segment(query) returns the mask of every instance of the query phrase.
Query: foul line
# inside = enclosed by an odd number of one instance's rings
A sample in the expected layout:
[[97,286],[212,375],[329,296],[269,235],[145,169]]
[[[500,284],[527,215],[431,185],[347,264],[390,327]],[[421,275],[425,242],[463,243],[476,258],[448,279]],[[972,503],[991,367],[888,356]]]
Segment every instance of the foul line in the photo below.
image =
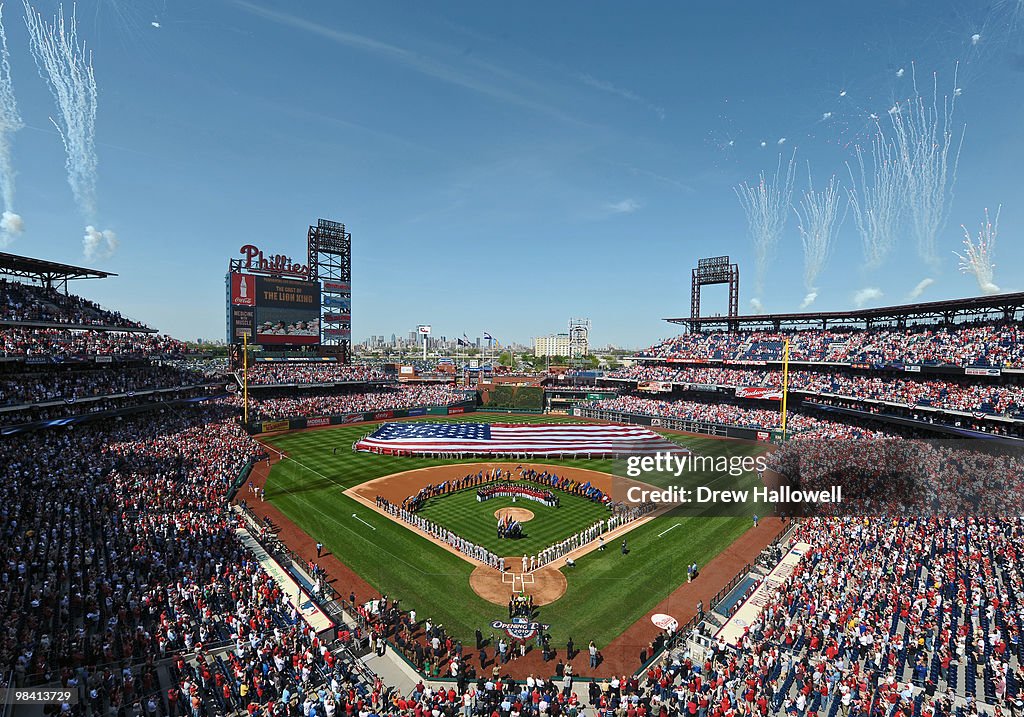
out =
[[674,525],[658,534],[659,538],[663,536],[663,535],[677,527],[679,527],[680,523],[679,523],[674,524]]
[[373,530],[377,530],[376,529],[375,527],[364,520],[358,517],[357,513],[353,513],[352,516],[354,518],[358,521],[362,523]]
[[[413,571],[422,575],[447,577],[454,576],[461,577],[458,573],[444,572],[428,572],[386,549],[353,528],[346,525],[335,515],[327,512],[320,508],[314,500],[307,498],[288,487],[282,486],[286,492],[295,499],[308,506],[315,512],[324,516],[328,521],[349,532],[359,539],[368,543],[377,550],[390,556],[397,562],[405,565]],[[292,459],[292,463],[337,485],[337,483],[320,472],[306,466],[298,460]],[[280,507],[275,506],[280,512],[302,532],[309,535],[307,531],[290,518]],[[369,584],[368,580],[360,573],[346,563],[353,571]]]

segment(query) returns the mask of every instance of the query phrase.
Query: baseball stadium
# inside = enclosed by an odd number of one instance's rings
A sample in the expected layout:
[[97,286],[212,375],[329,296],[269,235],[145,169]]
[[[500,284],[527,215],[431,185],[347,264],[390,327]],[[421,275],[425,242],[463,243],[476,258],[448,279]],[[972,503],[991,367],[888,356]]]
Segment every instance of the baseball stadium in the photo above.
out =
[[[547,58],[515,31],[495,37],[481,7],[457,19],[349,5],[352,16],[239,1],[201,44],[164,47],[162,35],[211,31],[186,9],[100,3],[92,21],[58,9],[52,23],[26,0],[24,25],[8,40],[0,14],[0,191],[4,207],[0,278],[0,717],[929,717],[1024,716],[1024,293],[996,287],[1020,282],[1019,246],[994,262],[999,209],[955,251],[963,283],[944,278],[934,251],[946,233],[965,135],[953,106],[998,86],[996,57],[1017,56],[1024,11],[1011,2],[985,5],[983,25],[958,40],[953,90],[943,99],[915,63],[884,68],[894,108],[875,113],[876,97],[848,79],[806,113],[814,121],[775,140],[714,131],[701,145],[719,159],[681,180],[610,153],[630,133],[646,134],[659,156],[666,119],[684,108],[656,102],[639,79],[655,60],[627,60],[614,83]],[[38,243],[14,209],[12,137],[23,128],[11,82],[31,55],[59,110],[30,141],[62,145],[76,213],[88,222],[82,251]],[[747,233],[675,242],[635,226],[605,244],[541,226],[556,203],[588,234],[603,222],[635,221],[657,201],[630,198],[576,206],[578,187],[546,173],[579,164],[613,171],[674,193],[679,224],[724,186]],[[104,17],[162,37],[120,46],[123,113],[143,112],[137,131],[207,141],[199,190],[173,173],[189,153],[159,159],[185,197],[201,190],[196,227],[161,216],[149,202],[171,202],[165,180],[130,131],[97,143],[93,56],[77,33],[95,33],[102,59]],[[494,159],[480,153],[430,208],[447,144],[483,131],[465,94],[572,130],[552,135],[525,118],[500,126],[551,142]],[[149,243],[97,228],[97,145],[132,182],[119,184],[125,228],[159,225]],[[568,115],[588,109],[574,92],[599,94],[647,117],[611,137]],[[801,18],[793,43],[869,42],[874,24]],[[343,114],[328,91],[315,110],[307,72],[380,104],[388,118]],[[56,232],[63,209],[35,167],[26,169],[27,216]],[[660,20],[700,25],[701,10],[663,7],[636,11],[654,49],[674,57],[679,43],[657,35]],[[573,31],[639,59],[646,49],[619,37],[619,25],[576,9]],[[160,76],[160,90],[136,84],[162,58],[187,53],[212,67]],[[794,191],[794,177],[807,157],[845,164],[829,182]],[[323,164],[345,185],[389,196],[384,209],[359,194],[343,208],[321,184]],[[519,344],[508,338],[551,313],[570,316],[567,331]],[[200,123],[159,103],[194,91],[211,103]],[[479,198],[527,165],[529,180],[516,199]],[[771,158],[749,183],[735,143]],[[564,36],[538,45],[581,64],[587,55]],[[927,278],[891,302],[885,291],[920,269]],[[948,45],[946,25],[938,22],[914,50]],[[991,143],[984,175],[1020,149]],[[337,131],[362,136],[333,162]],[[339,80],[337,52],[366,61]],[[402,28],[388,43],[352,28]],[[743,65],[795,61],[784,48]],[[464,329],[483,314],[491,330],[472,340]],[[644,336],[628,349],[611,343],[614,332]],[[477,222],[503,228],[493,241],[476,237]],[[271,77],[285,101],[252,89]],[[409,337],[362,336],[400,325]],[[791,217],[792,247],[775,251]],[[217,340],[191,340],[213,324]]]

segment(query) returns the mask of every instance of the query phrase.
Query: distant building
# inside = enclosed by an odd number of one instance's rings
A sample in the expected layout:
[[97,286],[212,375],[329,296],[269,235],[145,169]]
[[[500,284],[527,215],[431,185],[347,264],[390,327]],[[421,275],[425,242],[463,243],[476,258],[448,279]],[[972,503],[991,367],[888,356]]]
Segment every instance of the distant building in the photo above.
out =
[[540,337],[534,337],[534,355],[539,357],[548,356],[568,356],[570,352],[570,342],[568,333],[561,333]]

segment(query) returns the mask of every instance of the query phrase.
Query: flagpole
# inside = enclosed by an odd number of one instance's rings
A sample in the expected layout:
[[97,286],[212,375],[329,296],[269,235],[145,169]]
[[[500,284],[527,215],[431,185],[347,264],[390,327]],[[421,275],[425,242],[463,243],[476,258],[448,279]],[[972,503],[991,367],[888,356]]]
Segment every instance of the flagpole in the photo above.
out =
[[243,420],[244,424],[248,425],[248,380],[247,373],[248,363],[247,340],[248,333],[243,331]]

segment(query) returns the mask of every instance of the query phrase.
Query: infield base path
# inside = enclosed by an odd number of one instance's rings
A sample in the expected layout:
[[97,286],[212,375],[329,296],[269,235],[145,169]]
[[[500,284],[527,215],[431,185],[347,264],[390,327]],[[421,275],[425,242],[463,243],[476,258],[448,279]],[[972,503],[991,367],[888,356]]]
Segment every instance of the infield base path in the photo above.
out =
[[[405,528],[476,565],[469,583],[479,597],[497,605],[505,605],[513,593],[523,592],[533,596],[536,605],[550,604],[564,595],[567,587],[567,579],[560,569],[568,558],[575,560],[600,547],[598,541],[592,541],[546,565],[531,571],[514,572],[522,560],[522,555],[505,556],[506,573],[501,572],[458,551],[446,543],[396,518],[377,506],[376,497],[382,497],[395,505],[424,487],[499,468],[511,472],[514,480],[524,470],[547,471],[578,482],[589,482],[607,495],[613,495],[613,482],[624,492],[627,486],[635,484],[646,490],[653,489],[650,485],[606,473],[579,468],[533,463],[488,462],[444,465],[396,473],[371,480],[345,490],[345,494]],[[606,542],[616,539],[672,508],[666,505],[638,519],[620,526],[603,535]],[[498,511],[521,511],[533,517],[532,511],[519,508],[505,508]]]

